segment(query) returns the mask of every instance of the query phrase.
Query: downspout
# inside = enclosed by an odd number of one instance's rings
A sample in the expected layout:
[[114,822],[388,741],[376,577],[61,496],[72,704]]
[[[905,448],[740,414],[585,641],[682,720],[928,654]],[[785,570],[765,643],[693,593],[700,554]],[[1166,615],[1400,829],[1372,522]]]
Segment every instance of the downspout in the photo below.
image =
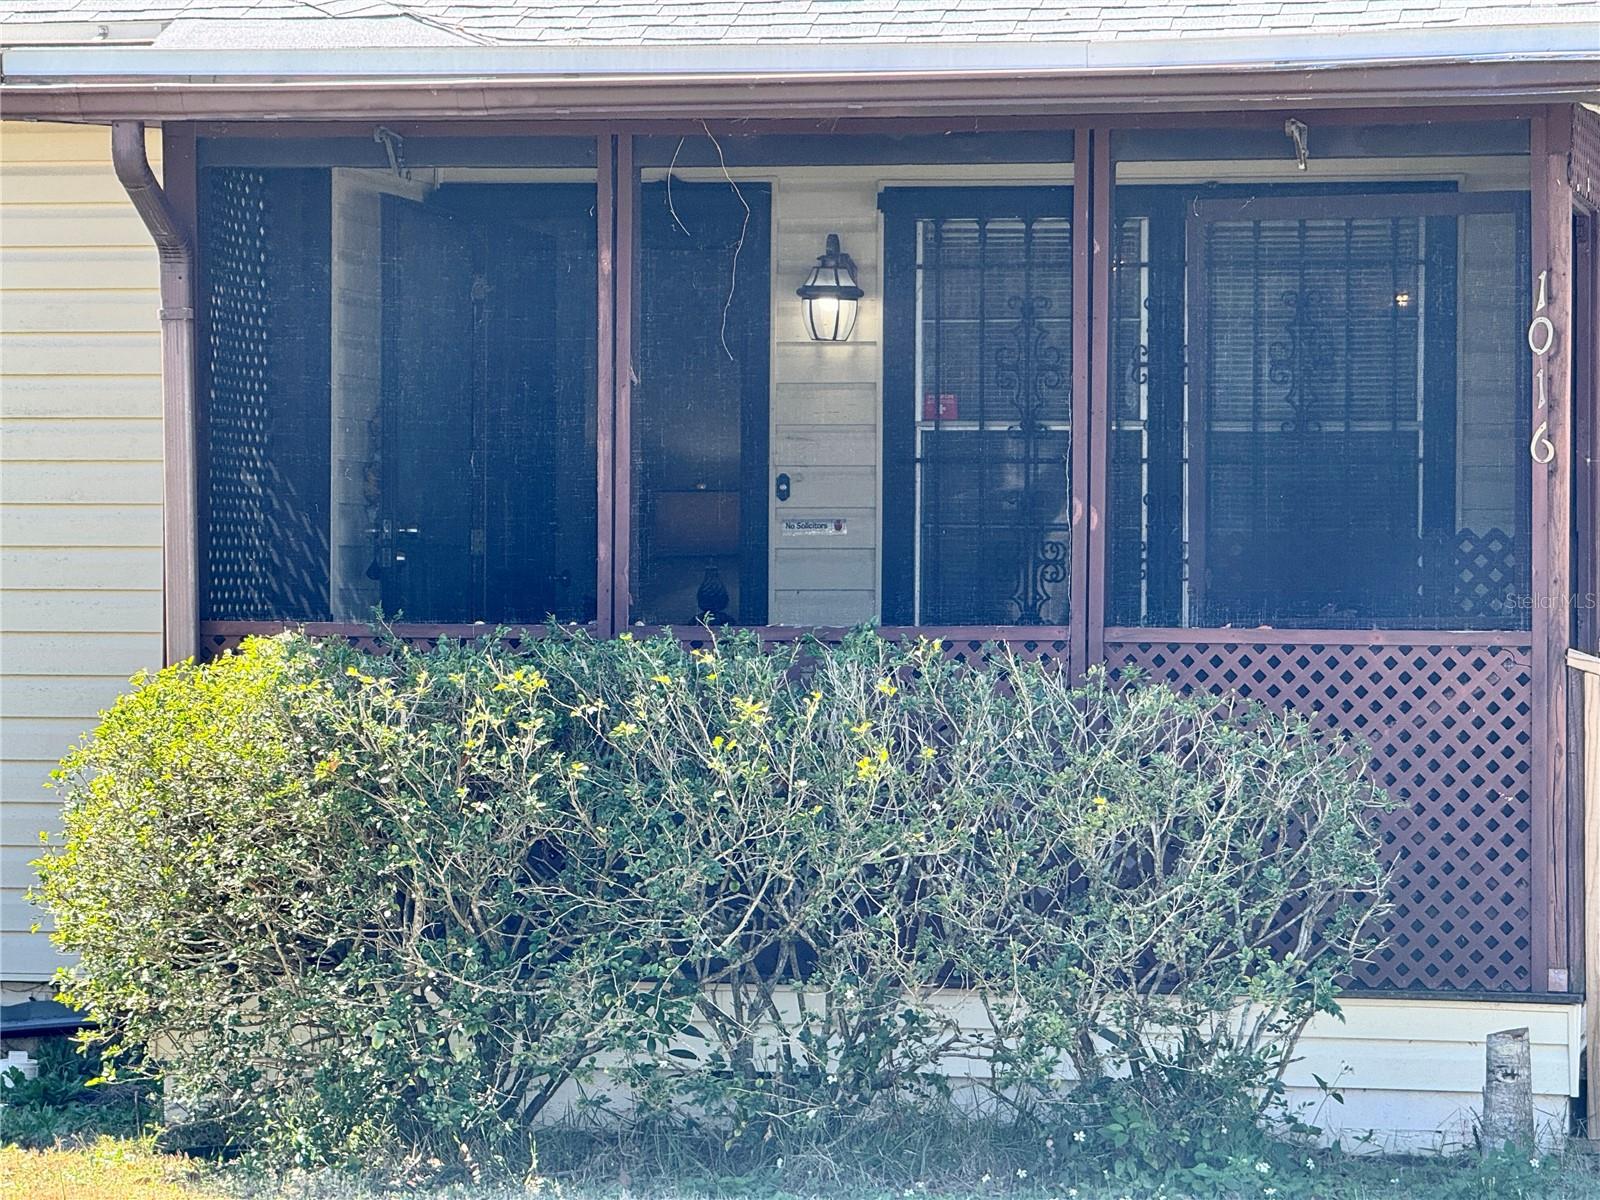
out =
[[167,665],[196,656],[198,646],[198,579],[195,411],[195,314],[193,296],[193,249],[179,217],[153,173],[146,154],[143,122],[119,121],[112,124],[112,156],[115,172],[158,248],[160,274],[164,451],[163,496],[163,656]]

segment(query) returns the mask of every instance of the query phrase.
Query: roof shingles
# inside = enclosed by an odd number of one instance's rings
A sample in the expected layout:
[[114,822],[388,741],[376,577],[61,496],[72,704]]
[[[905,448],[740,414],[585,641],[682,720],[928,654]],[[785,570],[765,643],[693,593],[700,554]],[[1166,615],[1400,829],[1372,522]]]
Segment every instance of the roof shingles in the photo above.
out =
[[0,11],[0,25],[49,22],[157,22],[183,18],[338,20],[405,17],[456,30],[488,43],[611,44],[886,42],[1031,42],[1213,35],[1222,32],[1333,34],[1344,30],[1464,28],[1591,22],[1600,47],[1600,4],[1595,0],[1302,0],[1139,0],[1068,5],[1055,0],[704,0],[545,0],[519,4],[498,0],[29,0],[6,0]]

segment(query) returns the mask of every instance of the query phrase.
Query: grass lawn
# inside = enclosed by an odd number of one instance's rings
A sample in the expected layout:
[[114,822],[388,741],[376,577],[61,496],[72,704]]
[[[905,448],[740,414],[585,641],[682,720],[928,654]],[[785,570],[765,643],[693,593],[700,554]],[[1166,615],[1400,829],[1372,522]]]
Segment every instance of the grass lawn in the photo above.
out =
[[[668,1186],[630,1185],[618,1179],[538,1178],[519,1188],[454,1185],[421,1191],[400,1191],[326,1172],[268,1182],[237,1167],[219,1166],[157,1151],[150,1140],[103,1137],[82,1146],[37,1150],[0,1146],[0,1196],[7,1200],[391,1200],[401,1195],[426,1200],[509,1200],[533,1196],[559,1200],[813,1200],[976,1200],[980,1197],[1002,1197],[1008,1200],[1068,1200],[1066,1188],[1042,1188],[1013,1179],[947,1187],[932,1181],[901,1188],[851,1186],[826,1190],[786,1189],[779,1179],[691,1181]],[[1600,1196],[1600,1162],[1575,1155],[1542,1161],[1536,1181],[1523,1179],[1511,1191],[1483,1185],[1465,1164],[1433,1160],[1345,1161],[1333,1164],[1315,1185],[1298,1184],[1274,1191],[1266,1178],[1257,1192],[1237,1194],[1285,1200],[1497,1200],[1586,1200]],[[1093,1194],[1080,1190],[1075,1200],[1178,1200],[1178,1194],[1116,1187]]]
[[200,1171],[189,1160],[158,1154],[144,1141],[103,1137],[85,1147],[69,1149],[31,1150],[10,1146],[0,1147],[0,1196],[6,1200],[221,1200],[229,1194],[205,1181]]
[[[1101,1189],[1049,1180],[1055,1153],[1044,1158],[1032,1141],[971,1123],[879,1127],[856,1144],[822,1144],[745,1176],[708,1146],[671,1134],[624,1142],[574,1131],[548,1132],[539,1138],[541,1174],[521,1186],[475,1186],[467,1182],[410,1190],[330,1170],[268,1179],[242,1165],[184,1156],[159,1149],[156,1096],[143,1085],[85,1086],[97,1066],[61,1043],[42,1048],[39,1079],[15,1082],[0,1095],[0,1200],[477,1200],[979,1200],[1184,1200],[1183,1189],[1113,1183]],[[1600,1200],[1600,1158],[1579,1155],[1481,1160],[1474,1154],[1448,1159],[1359,1158],[1284,1146],[1271,1165],[1242,1158],[1228,1188],[1205,1193],[1211,1200]]]

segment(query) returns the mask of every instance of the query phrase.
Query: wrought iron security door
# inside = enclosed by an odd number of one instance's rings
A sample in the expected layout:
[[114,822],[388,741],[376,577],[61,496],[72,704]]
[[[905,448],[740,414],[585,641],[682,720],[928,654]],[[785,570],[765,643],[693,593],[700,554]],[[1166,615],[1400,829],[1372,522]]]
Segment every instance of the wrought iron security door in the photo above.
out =
[[[1475,376],[1485,356],[1461,340],[1481,325],[1482,260],[1503,257],[1517,265],[1494,288],[1514,287],[1527,268],[1515,248],[1525,243],[1521,198],[1482,193],[1228,199],[1195,202],[1189,209],[1187,285],[1189,372],[1186,624],[1198,627],[1245,626],[1517,629],[1525,626],[1530,546],[1526,476],[1495,482],[1477,465],[1485,438],[1525,444],[1524,376],[1512,345],[1496,356],[1508,379],[1502,386]],[[1501,337],[1516,323],[1496,321]]]
[[1074,619],[1072,554],[1073,320],[1073,242],[1071,189],[1040,187],[995,189],[888,189],[879,200],[886,214],[885,302],[886,306],[883,601],[885,623],[950,626],[1066,626]]

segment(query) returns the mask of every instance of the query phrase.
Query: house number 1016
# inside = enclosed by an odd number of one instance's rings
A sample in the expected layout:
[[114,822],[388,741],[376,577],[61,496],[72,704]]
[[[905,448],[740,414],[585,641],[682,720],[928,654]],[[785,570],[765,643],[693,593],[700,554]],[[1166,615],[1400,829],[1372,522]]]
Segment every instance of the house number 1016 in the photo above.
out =
[[[1535,312],[1527,331],[1527,339],[1531,352],[1541,360],[1553,349],[1556,339],[1556,331],[1553,321],[1545,311],[1548,307],[1549,270],[1540,271]],[[1550,422],[1547,417],[1542,419],[1534,431],[1529,447],[1529,453],[1534,462],[1546,466],[1555,459],[1556,449],[1548,435]],[[1536,373],[1536,409],[1541,416],[1548,405],[1548,390],[1547,367],[1541,363]]]

